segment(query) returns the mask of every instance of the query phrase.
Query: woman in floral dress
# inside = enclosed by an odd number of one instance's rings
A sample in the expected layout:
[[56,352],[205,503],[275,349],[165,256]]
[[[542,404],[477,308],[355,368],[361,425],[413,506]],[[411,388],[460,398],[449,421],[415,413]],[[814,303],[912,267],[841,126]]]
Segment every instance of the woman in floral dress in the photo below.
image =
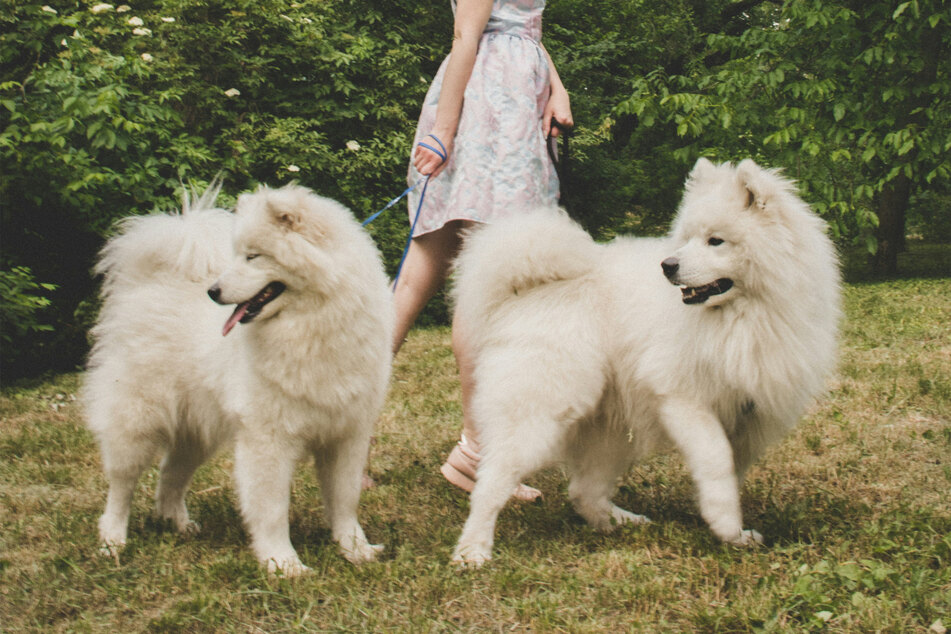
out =
[[[423,203],[415,219],[423,186],[412,191],[409,202],[410,223],[416,220],[412,243],[395,290],[397,324],[393,348],[398,351],[408,331],[425,304],[444,283],[453,257],[459,249],[461,231],[474,222],[484,223],[541,206],[555,206],[558,195],[558,179],[546,147],[548,136],[560,133],[553,120],[565,128],[573,125],[569,97],[547,52],[541,44],[542,16],[545,0],[458,0],[452,4],[455,16],[452,50],[441,66],[425,98],[418,125],[408,178],[410,185],[429,176]],[[462,387],[463,435],[440,470],[451,483],[471,492],[479,459],[477,425],[470,416],[470,398],[473,386],[472,365],[465,332],[458,319],[454,318],[452,339]],[[512,495],[523,500],[534,500],[541,492],[521,484]]]

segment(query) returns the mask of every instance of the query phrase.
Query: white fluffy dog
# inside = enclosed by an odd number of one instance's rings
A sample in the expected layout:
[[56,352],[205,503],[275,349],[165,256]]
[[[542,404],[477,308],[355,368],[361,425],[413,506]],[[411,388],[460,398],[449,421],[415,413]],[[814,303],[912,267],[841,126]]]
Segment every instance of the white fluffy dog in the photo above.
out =
[[[306,570],[290,541],[288,519],[291,482],[296,463],[309,453],[314,456],[332,534],[347,559],[355,563],[373,560],[381,547],[369,544],[357,519],[358,498],[373,424],[385,398],[391,360],[392,300],[378,250],[347,209],[298,185],[241,195],[234,214],[212,207],[218,190],[213,189],[178,215],[157,215],[125,219],[120,234],[105,245],[96,271],[104,275],[103,300],[84,391],[88,425],[99,442],[110,493],[98,529],[107,551],[113,553],[126,542],[130,503],[138,477],[159,452],[164,452],[155,502],[155,512],[185,534],[199,530],[187,513],[184,497],[195,469],[224,443],[234,442],[236,490],[255,556],[270,569],[291,577]],[[229,318],[232,309],[215,304],[238,304]],[[245,324],[224,338],[239,323]]]
[[622,239],[600,246],[563,214],[547,210],[473,230],[457,262],[456,311],[474,347],[476,387],[472,409],[480,429],[483,454],[469,516],[454,553],[455,561],[477,565],[490,558],[497,516],[516,485],[539,468],[564,461],[570,474],[569,496],[578,513],[599,530],[648,520],[611,504],[617,480],[633,461],[671,443],[683,456],[694,481],[701,514],[718,538],[739,546],[763,540],[742,525],[739,486],[749,465],[796,424],[808,404],[821,392],[835,364],[840,306],[840,278],[835,252],[824,223],[797,196],[791,182],[747,159],[735,167],[700,159],[689,176],[683,200],[669,237],[662,239]]

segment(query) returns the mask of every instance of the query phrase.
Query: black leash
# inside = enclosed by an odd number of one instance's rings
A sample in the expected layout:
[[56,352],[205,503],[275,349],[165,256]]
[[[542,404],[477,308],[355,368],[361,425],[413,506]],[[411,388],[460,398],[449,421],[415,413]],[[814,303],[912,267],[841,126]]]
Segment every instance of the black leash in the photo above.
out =
[[[568,195],[569,167],[569,140],[571,133],[570,128],[561,124],[557,120],[551,119],[552,129],[557,128],[561,131],[558,138],[549,134],[546,144],[549,156],[554,166],[559,179],[559,185],[560,205],[567,207],[566,200]],[[559,152],[558,141],[559,136],[563,139],[562,148]]]

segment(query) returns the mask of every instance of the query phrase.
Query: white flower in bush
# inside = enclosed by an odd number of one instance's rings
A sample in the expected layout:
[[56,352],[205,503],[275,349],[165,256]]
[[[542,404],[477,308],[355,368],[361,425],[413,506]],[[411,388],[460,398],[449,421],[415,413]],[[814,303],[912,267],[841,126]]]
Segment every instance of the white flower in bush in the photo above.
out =
[[229,97],[235,97],[240,95],[241,94],[239,90],[235,88],[231,88],[225,91],[224,90],[224,94]]
[[161,17],[161,21],[167,23],[173,23],[176,21],[174,17]]
[[50,13],[54,15],[58,13],[55,9],[48,5],[45,5],[40,9],[44,12]]
[[299,166],[291,164],[293,165],[287,165],[287,170],[291,172],[299,172],[301,168]]
[[113,9],[114,7],[113,5],[106,3],[99,3],[90,8],[90,11],[95,14],[102,13]]
[[143,26],[144,22],[141,18],[137,16],[133,16],[128,19],[128,24],[132,26]]
[[124,13],[130,11],[131,11],[131,7],[128,5],[123,4],[125,5],[120,5],[116,10],[117,13]]
[[150,54],[146,52],[141,54],[141,59],[142,59],[147,62],[150,62],[154,60],[153,56]]
[[361,146],[358,142],[354,140],[351,140],[346,143],[347,150],[348,149],[352,151],[356,151],[360,150]]
[[150,36],[152,33],[150,29],[146,28],[140,28],[133,29],[132,34],[138,36]]

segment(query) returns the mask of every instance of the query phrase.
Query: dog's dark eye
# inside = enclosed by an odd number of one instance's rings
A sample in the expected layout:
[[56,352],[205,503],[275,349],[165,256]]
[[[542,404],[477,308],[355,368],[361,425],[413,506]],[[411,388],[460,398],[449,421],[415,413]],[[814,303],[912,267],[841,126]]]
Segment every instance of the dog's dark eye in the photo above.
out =
[[722,244],[723,244],[724,240],[717,237],[712,237],[708,239],[708,245],[713,246],[718,246]]
[[249,261],[250,261],[260,256],[258,255],[260,254],[253,253],[251,254],[247,254],[246,256],[246,260]]

